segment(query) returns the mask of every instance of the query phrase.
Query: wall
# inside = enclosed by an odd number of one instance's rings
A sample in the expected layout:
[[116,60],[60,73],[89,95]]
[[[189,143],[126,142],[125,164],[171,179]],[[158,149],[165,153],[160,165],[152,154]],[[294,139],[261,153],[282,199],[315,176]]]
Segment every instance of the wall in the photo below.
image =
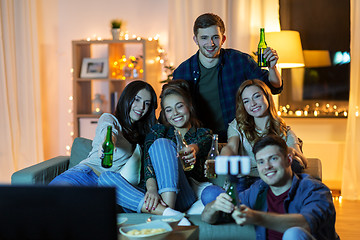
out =
[[69,99],[72,94],[72,75],[71,71],[72,63],[72,56],[71,41],[76,40],[85,39],[89,37],[99,36],[103,39],[112,39],[110,29],[110,21],[115,18],[120,18],[126,22],[124,29],[133,34],[146,38],[160,35],[159,42],[167,50],[168,40],[168,0],[134,0],[130,1],[120,0],[105,0],[101,1],[95,0],[38,0],[39,6],[38,10],[39,20],[39,27],[41,34],[40,45],[43,65],[42,76],[43,93],[46,99],[43,104],[45,122],[44,124],[45,160],[55,156],[68,154],[66,147],[71,146],[72,140],[70,133],[72,130],[72,103]]
[[321,118],[308,118],[310,119],[302,118],[285,118],[286,122],[304,142],[303,150],[305,157],[316,157],[322,160],[323,182],[326,184],[332,189],[341,189],[342,173],[342,165],[344,156],[346,125],[347,121],[346,119],[328,118],[329,119]]

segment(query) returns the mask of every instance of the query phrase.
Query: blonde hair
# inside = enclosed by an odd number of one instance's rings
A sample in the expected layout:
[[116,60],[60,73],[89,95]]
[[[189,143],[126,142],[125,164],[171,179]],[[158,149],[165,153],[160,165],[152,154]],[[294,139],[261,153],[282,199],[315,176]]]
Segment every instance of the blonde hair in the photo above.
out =
[[[271,92],[269,88],[263,81],[256,79],[252,80],[247,80],[241,84],[237,92],[236,97],[236,116],[237,126],[239,130],[245,134],[245,136],[251,144],[255,144],[253,143],[265,135],[273,134],[282,137],[286,137],[286,131],[287,127],[285,121],[280,117],[277,114],[274,101]],[[254,121],[254,117],[249,115],[246,110],[242,98],[242,94],[245,89],[250,86],[256,86],[260,88],[263,92],[267,100],[269,105],[268,109],[269,117],[269,121],[267,124],[267,131],[263,134],[260,135],[256,130],[256,126]]]

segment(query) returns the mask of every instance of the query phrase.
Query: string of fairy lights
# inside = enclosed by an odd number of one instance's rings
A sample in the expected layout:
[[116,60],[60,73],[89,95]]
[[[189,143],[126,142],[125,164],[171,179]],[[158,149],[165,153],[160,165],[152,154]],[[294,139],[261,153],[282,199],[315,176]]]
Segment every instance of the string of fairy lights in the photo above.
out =
[[[110,63],[109,62],[111,78],[116,79],[120,79],[124,80],[131,76],[135,78],[142,78],[143,71],[142,66],[141,60],[139,57],[122,55],[117,59]],[[170,73],[169,72],[173,67],[173,63],[169,62],[166,52],[162,46],[158,44],[157,55],[154,59],[150,59],[149,62],[151,64],[158,62],[162,65],[161,79],[167,79]],[[69,107],[68,112],[70,120],[66,123],[69,130],[69,143],[65,147],[66,155],[70,156],[71,152],[71,146],[73,139],[74,134],[73,111],[73,95],[68,96]],[[120,40],[136,40],[140,41],[144,39],[143,38],[134,34],[130,35],[127,31],[120,33]],[[95,35],[91,37],[87,37],[85,41],[101,41],[104,39],[102,37]],[[160,36],[159,33],[153,37],[148,37],[147,40],[150,41],[158,41]],[[73,80],[73,74],[74,70],[73,68],[70,69],[71,83]]]

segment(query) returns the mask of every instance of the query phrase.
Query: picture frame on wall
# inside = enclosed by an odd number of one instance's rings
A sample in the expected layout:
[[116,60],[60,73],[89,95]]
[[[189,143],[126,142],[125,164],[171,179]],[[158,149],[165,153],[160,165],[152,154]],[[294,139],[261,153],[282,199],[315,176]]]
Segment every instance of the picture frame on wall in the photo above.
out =
[[108,74],[108,59],[104,58],[84,58],[82,64],[80,77],[83,78],[107,78]]

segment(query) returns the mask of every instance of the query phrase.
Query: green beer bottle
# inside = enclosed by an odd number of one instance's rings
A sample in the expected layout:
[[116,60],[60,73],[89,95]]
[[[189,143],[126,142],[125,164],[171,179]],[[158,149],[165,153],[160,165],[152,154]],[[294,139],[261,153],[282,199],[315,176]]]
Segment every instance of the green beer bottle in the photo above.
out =
[[226,192],[232,199],[232,202],[234,206],[237,206],[236,193],[234,184],[231,182],[230,181],[229,186]]
[[112,141],[112,126],[108,126],[107,129],[107,133],[106,138],[102,146],[103,150],[103,153],[101,157],[102,162],[101,163],[102,167],[107,168],[108,168],[112,167],[113,161],[113,155],[114,145]]
[[265,35],[264,28],[260,28],[260,40],[258,46],[258,66],[261,67],[267,67],[267,63],[265,58],[264,56],[264,52],[267,47],[267,45],[265,41]]

